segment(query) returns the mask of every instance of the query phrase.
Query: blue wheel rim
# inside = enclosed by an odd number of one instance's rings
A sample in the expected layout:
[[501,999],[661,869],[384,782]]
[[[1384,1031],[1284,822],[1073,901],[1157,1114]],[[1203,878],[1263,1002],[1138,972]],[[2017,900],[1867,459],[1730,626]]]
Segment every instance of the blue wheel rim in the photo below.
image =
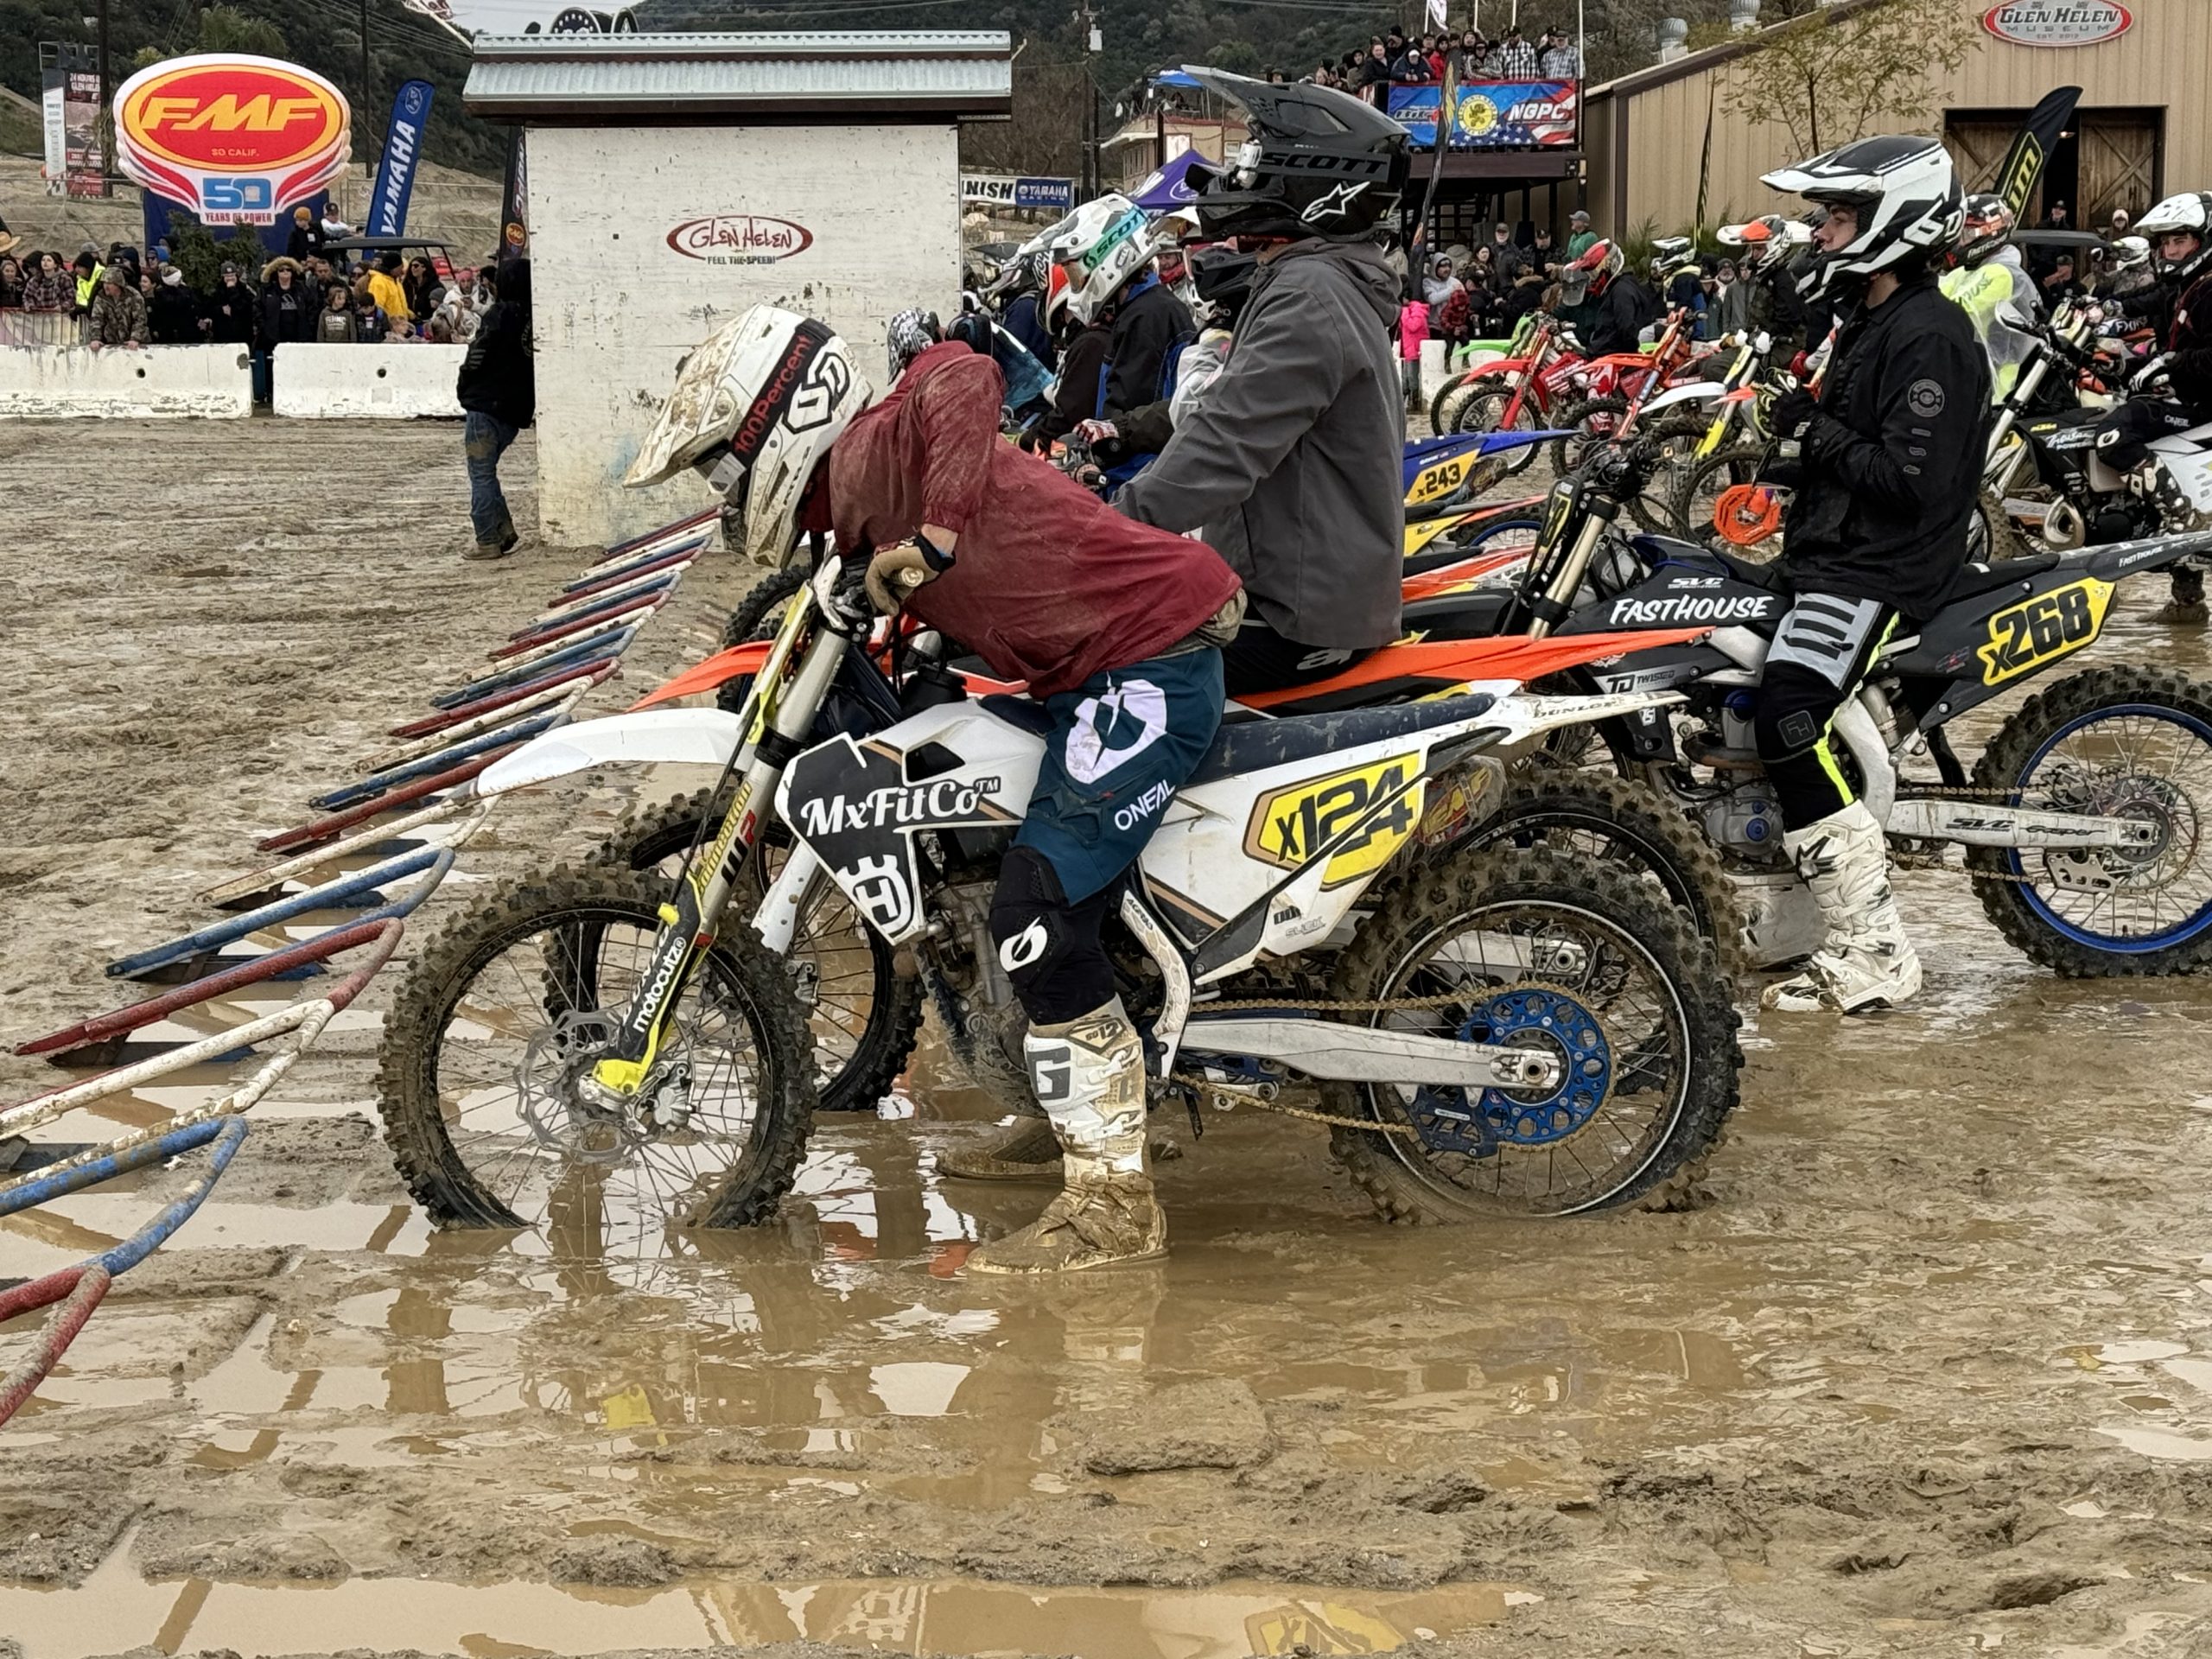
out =
[[[2212,899],[2209,899],[2193,915],[2156,934],[2119,936],[2101,933],[2069,920],[2055,911],[2037,887],[2024,884],[2018,888],[2030,912],[2063,938],[2090,949],[2121,955],[2146,955],[2186,942],[2212,926]],[[2134,715],[2162,721],[2184,729],[2212,752],[2212,728],[2196,717],[2159,704],[2124,703],[2107,706],[2069,721],[2045,739],[2029,760],[2013,786],[2016,800],[2023,783],[2061,742],[2078,731],[2123,716]],[[2020,849],[2007,849],[2006,868],[2015,876],[2025,876],[2025,863]]]

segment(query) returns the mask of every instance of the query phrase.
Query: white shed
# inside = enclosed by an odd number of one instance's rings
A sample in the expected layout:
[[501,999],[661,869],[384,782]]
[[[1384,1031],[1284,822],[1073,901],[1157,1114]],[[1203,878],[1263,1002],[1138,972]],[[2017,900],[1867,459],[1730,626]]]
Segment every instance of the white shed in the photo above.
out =
[[469,113],[524,128],[533,294],[542,529],[548,539],[570,544],[619,541],[709,503],[703,484],[683,479],[649,492],[623,492],[619,483],[690,347],[750,305],[766,301],[820,317],[843,334],[872,377],[880,378],[888,318],[908,305],[954,308],[962,276],[957,118],[1003,115],[1011,108],[1010,41],[1003,31],[968,32],[478,36],[463,100]]

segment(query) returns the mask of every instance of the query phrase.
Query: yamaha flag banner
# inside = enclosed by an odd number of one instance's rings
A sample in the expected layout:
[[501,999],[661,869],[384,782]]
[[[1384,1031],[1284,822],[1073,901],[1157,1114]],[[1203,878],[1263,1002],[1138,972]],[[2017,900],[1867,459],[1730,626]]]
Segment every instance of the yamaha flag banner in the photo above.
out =
[[371,236],[394,237],[403,235],[415,172],[420,157],[433,92],[430,83],[411,79],[402,85],[397,92],[375,183],[365,231]]
[[2029,115],[1993,178],[1991,188],[2002,198],[2017,219],[2024,219],[2027,206],[2050,154],[2072,116],[2082,90],[2080,86],[2063,86],[2046,95]]
[[[1525,148],[1572,146],[1576,141],[1579,88],[1574,81],[1476,81],[1459,86],[1450,146],[1454,149],[1496,147]],[[1407,129],[1416,148],[1433,146],[1442,88],[1433,85],[1391,87],[1388,113]]]

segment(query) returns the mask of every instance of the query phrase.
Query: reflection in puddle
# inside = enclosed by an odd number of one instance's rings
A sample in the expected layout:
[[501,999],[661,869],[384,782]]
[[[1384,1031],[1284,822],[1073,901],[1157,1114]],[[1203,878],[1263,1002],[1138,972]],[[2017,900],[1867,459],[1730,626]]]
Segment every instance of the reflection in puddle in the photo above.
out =
[[633,1647],[761,1644],[803,1640],[918,1656],[1002,1652],[1076,1654],[1085,1659],[1242,1659],[1245,1656],[1376,1654],[1503,1618],[1511,1606],[1541,1600],[1535,1593],[1492,1584],[1459,1583],[1422,1592],[1393,1593],[1232,1583],[1203,1590],[1058,1588],[972,1581],[852,1580],[788,1584],[696,1580],[649,1591],[517,1584],[466,1586],[412,1580],[356,1579],[334,1584],[150,1583],[131,1574],[119,1551],[77,1591],[0,1586],[0,1625],[22,1646],[25,1659],[84,1659],[143,1643],[170,1652],[227,1648],[264,1656],[329,1652],[362,1646],[473,1656],[537,1652],[575,1656]]

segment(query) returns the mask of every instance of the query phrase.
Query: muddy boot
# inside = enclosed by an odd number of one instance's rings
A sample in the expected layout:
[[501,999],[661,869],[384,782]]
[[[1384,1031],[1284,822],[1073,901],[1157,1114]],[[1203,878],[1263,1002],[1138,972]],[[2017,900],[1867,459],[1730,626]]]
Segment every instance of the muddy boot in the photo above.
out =
[[1828,933],[1802,973],[1768,988],[1762,999],[1764,1007],[1783,1012],[1853,1011],[1899,1005],[1918,992],[1921,982],[1920,963],[1904,932],[1888,878],[1885,842],[1882,830],[1863,802],[1858,802],[1804,830],[1785,833],[1784,844],[1819,906]]
[[1032,1080],[1064,1149],[1064,1189],[1032,1225],[971,1252],[966,1264],[976,1272],[1011,1274],[1072,1271],[1158,1257],[1165,1253],[1166,1224],[1146,1167],[1145,1094],[1141,1045],[1117,997],[1098,1010],[1065,1024],[1033,1027],[1023,1043]]
[[940,1173],[958,1179],[988,1181],[1059,1179],[1063,1174],[1060,1142],[1048,1119],[1039,1117],[1021,1121],[996,1142],[978,1149],[950,1149],[938,1154],[935,1165]]
[[2154,615],[2154,620],[2171,625],[2202,626],[2207,623],[2208,611],[2204,593],[2204,575],[2202,571],[2188,563],[2177,564],[2171,572],[2171,598]]

